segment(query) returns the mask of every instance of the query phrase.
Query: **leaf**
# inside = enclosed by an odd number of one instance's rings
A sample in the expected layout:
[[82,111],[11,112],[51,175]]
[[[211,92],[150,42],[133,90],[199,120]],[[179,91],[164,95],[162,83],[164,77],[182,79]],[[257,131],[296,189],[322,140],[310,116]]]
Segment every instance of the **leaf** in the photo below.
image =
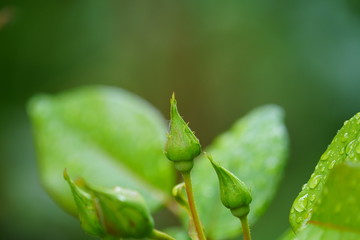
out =
[[118,88],[94,86],[76,89],[55,96],[41,95],[34,97],[29,103],[29,112],[33,125],[39,165],[42,184],[55,201],[71,213],[76,214],[76,207],[69,188],[62,177],[62,171],[66,168],[71,169],[71,174],[75,177],[81,176],[88,180],[89,184],[107,188],[118,186],[138,191],[145,198],[150,209],[153,210],[168,200],[174,181],[174,173],[171,165],[162,152],[165,141],[167,127],[161,115],[148,103],[136,96]]
[[293,240],[293,239],[295,236],[294,231],[293,233],[292,229],[289,229],[287,230],[277,239],[282,240]]
[[313,214],[310,220],[303,230],[302,229],[294,239],[299,240],[309,240],[313,239],[320,240],[338,240],[342,239],[351,240],[356,240],[360,239],[360,164],[356,163],[346,162],[339,165],[332,170],[328,178],[318,199],[315,203],[313,210]]
[[[279,106],[272,105],[268,105],[256,109],[240,120],[235,123],[231,130],[223,134],[215,140],[213,144],[206,150],[222,166],[229,170],[249,187],[252,193],[253,201],[250,205],[250,211],[249,218],[252,223],[262,214],[272,198],[275,192],[276,187],[280,179],[287,155],[288,139],[286,129],[283,123],[283,113]],[[221,203],[217,176],[208,160],[203,155],[200,159],[196,160],[192,174],[193,180],[195,197],[200,216],[205,228],[206,235],[212,239],[228,239],[240,233],[240,222]]]
[[360,152],[359,142],[360,130],[360,112],[352,118],[344,123],[343,127],[339,131],[325,152],[321,157],[316,167],[307,184],[303,185],[303,189],[293,203],[290,214],[290,222],[294,231],[297,232],[303,228],[312,216],[312,211],[315,203],[319,198],[323,190],[324,185],[330,173],[335,166],[345,161],[350,162],[359,162],[359,157],[358,152]]

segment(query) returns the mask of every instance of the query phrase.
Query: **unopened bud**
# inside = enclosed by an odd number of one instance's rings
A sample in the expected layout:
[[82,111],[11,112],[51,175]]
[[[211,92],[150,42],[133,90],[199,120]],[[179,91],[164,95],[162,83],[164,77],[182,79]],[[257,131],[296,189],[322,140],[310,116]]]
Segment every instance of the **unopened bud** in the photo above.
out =
[[233,215],[240,218],[247,216],[250,210],[249,206],[252,200],[251,194],[247,186],[233,174],[229,171],[222,167],[212,159],[211,155],[206,155],[212,164],[217,174],[219,180],[221,201],[225,207],[230,209]]
[[170,112],[170,128],[167,141],[165,148],[165,154],[168,159],[174,162],[175,168],[181,172],[186,172],[191,170],[193,166],[193,162],[194,158],[198,156],[201,152],[201,146],[198,139],[196,137],[193,132],[188,126],[180,115],[177,108],[177,104],[174,93],[170,101],[171,105]]
[[72,181],[65,169],[64,173],[64,177],[68,182],[73,194],[74,199],[78,208],[79,219],[84,230],[89,234],[102,238],[107,238],[111,237],[116,238],[141,238],[149,236],[152,233],[154,226],[153,220],[144,200],[140,194],[135,191],[124,189],[117,187],[113,189],[99,189],[91,187],[81,178],[75,181]]

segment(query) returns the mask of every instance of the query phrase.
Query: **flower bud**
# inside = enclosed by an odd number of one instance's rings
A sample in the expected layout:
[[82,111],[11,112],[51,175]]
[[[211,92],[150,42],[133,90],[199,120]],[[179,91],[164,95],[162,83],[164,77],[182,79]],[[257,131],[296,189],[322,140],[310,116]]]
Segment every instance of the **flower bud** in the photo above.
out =
[[96,189],[87,185],[87,183],[81,178],[75,181],[71,179],[65,169],[64,173],[64,177],[68,182],[78,209],[79,219],[84,230],[89,234],[102,238],[141,238],[149,236],[152,233],[154,226],[153,220],[143,198],[137,192],[117,187],[113,189]]
[[181,172],[186,172],[191,170],[193,166],[193,159],[198,156],[201,152],[201,147],[199,141],[180,115],[177,108],[177,104],[174,93],[170,101],[171,106],[170,111],[170,127],[168,135],[167,142],[165,148],[165,154],[168,159],[174,162],[175,168]]
[[233,215],[239,218],[246,217],[250,210],[249,205],[252,200],[251,194],[247,186],[233,174],[229,171],[222,167],[212,159],[211,155],[206,155],[212,164],[217,174],[219,180],[221,201],[225,207],[230,209]]

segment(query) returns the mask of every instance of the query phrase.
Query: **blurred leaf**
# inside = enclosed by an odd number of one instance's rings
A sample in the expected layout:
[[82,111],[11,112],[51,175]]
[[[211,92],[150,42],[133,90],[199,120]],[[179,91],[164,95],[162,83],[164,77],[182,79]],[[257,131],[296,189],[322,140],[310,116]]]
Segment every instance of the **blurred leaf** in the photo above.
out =
[[328,228],[310,224],[309,224],[304,228],[306,229],[301,230],[297,237],[293,238],[293,240],[359,240],[360,238],[360,233],[354,232],[350,232]]
[[283,233],[278,239],[281,240],[293,240],[293,239],[295,236],[294,231],[293,233],[292,229],[289,229]]
[[136,96],[123,90],[116,88],[95,86],[77,89],[60,94],[56,96],[40,95],[33,98],[29,105],[29,112],[33,125],[39,162],[40,174],[43,185],[56,202],[72,213],[76,213],[76,207],[69,188],[62,177],[62,171],[66,168],[71,169],[71,173],[74,177],[81,176],[87,179],[89,183],[97,186],[110,188],[116,186],[137,190],[144,196],[151,210],[168,200],[174,180],[174,175],[171,164],[165,157],[162,151],[165,140],[166,127],[165,122],[158,112],[148,103]]
[[291,209],[290,216],[290,222],[294,231],[296,232],[302,229],[310,219],[311,219],[314,205],[322,193],[324,185],[328,177],[334,166],[345,161],[350,162],[359,162],[359,157],[358,152],[360,152],[359,140],[360,128],[360,112],[352,118],[344,123],[343,127],[339,131],[325,152],[321,157],[316,167],[307,184],[303,185],[303,189],[295,200]]
[[299,232],[295,239],[298,240],[339,240],[337,239],[355,240],[360,239],[360,184],[360,163],[353,163],[347,162],[336,166],[329,176],[318,199],[315,204],[312,217],[304,229]]
[[[224,168],[228,169],[236,176],[245,182],[252,192],[253,201],[250,205],[250,212],[249,217],[252,224],[263,213],[275,193],[276,187],[281,177],[287,155],[288,139],[287,133],[283,121],[283,112],[278,106],[272,105],[268,105],[256,109],[240,120],[227,132],[218,137],[210,147],[206,151],[212,155]],[[240,222],[221,203],[217,176],[208,160],[203,155],[195,164],[192,174],[193,178],[195,197],[202,221],[205,227],[206,235],[214,239],[228,239],[240,233]]]

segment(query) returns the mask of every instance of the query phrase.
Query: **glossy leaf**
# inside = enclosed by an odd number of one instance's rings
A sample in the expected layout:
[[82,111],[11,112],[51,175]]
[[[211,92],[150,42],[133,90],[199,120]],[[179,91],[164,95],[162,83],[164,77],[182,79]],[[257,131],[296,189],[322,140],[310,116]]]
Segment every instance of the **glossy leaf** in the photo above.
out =
[[[249,218],[252,223],[262,214],[275,193],[276,187],[281,177],[287,155],[288,139],[286,129],[283,122],[283,112],[278,106],[272,105],[268,105],[256,109],[240,120],[227,132],[218,137],[210,147],[205,151],[213,156],[220,165],[229,170],[246,184],[250,188],[253,200],[251,204]],[[217,176],[208,160],[203,155],[200,159],[196,160],[192,174],[194,187],[195,197],[201,219],[204,224],[206,235],[213,239],[228,239],[239,234],[241,230],[239,221],[221,204]]]
[[71,169],[71,174],[75,177],[81,176],[88,180],[89,184],[109,188],[118,186],[139,191],[144,197],[152,210],[168,200],[174,181],[174,175],[171,164],[165,157],[162,150],[165,143],[166,129],[166,123],[158,112],[148,103],[136,96],[118,88],[93,86],[77,89],[53,96],[47,95],[40,95],[33,98],[29,105],[29,112],[33,124],[38,156],[38,160],[42,184],[55,201],[67,210],[74,214],[77,210],[69,188],[62,177],[62,171],[66,168]]
[[325,152],[322,156],[309,180],[303,187],[303,189],[295,200],[291,209],[290,216],[290,222],[294,231],[296,232],[302,229],[310,219],[311,219],[314,205],[322,193],[324,185],[330,173],[335,166],[345,161],[350,162],[359,162],[360,158],[359,154],[360,150],[359,142],[360,126],[360,112],[352,118],[344,123],[343,127],[339,131]]
[[291,230],[293,229],[289,229],[285,231],[278,239],[279,240],[293,240],[295,236],[295,233]]
[[315,202],[311,219],[303,230],[302,229],[294,239],[299,240],[340,240],[344,239],[349,240],[355,240],[360,239],[360,172],[360,164],[358,164],[347,162],[333,168],[334,169],[329,176],[317,201]]

